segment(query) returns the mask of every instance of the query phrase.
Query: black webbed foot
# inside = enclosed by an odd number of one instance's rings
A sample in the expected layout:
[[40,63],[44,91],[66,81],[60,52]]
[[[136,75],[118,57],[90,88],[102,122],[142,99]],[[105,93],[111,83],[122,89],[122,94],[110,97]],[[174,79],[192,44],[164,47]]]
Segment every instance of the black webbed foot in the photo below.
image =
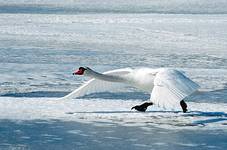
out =
[[187,111],[187,105],[183,99],[181,102],[180,100],[180,104],[184,113],[188,112]]
[[137,105],[131,108],[131,110],[134,109],[141,112],[145,112],[148,106],[153,105],[153,103],[151,102],[146,102],[140,105]]

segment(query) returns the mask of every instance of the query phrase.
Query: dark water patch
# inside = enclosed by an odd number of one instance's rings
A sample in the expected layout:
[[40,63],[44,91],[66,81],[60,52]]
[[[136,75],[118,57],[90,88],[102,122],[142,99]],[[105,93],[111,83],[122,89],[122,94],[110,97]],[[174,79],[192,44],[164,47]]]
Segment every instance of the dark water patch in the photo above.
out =
[[148,1],[144,0],[138,3],[137,1],[122,1],[120,4],[119,1],[108,1],[108,2],[96,0],[95,2],[83,2],[77,1],[79,2],[68,3],[68,5],[54,3],[54,4],[37,3],[31,4],[33,3],[27,4],[26,3],[2,4],[0,6],[0,13],[16,13],[39,14],[100,14],[104,13],[123,14],[147,13],[164,14],[225,14],[227,13],[226,9],[227,5],[225,2],[220,3],[220,5],[215,4],[210,1],[202,1],[198,6],[197,1],[184,3],[180,1],[176,1],[170,4],[165,1],[161,2],[152,1]]
[[36,91],[34,92],[17,93],[8,93],[0,96],[11,97],[30,97],[28,98],[37,97],[62,97],[68,94],[68,92],[54,91]]

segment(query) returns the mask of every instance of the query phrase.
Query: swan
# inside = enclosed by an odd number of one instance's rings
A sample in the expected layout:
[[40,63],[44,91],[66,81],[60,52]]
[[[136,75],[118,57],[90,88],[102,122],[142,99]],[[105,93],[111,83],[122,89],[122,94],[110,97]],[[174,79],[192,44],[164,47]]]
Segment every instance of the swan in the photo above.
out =
[[137,105],[131,108],[139,111],[145,112],[148,106],[152,105],[156,105],[160,107],[174,109],[181,106],[183,112],[187,112],[187,105],[184,99],[199,89],[199,85],[187,77],[180,71],[175,69],[165,68],[152,69],[150,68],[139,68],[135,69],[127,68],[113,70],[102,73],[97,72],[93,70],[88,67],[81,67],[75,71],[72,75],[84,75],[92,78],[83,85],[69,94],[63,97],[63,99],[69,99],[74,98],[81,97],[85,95],[93,93],[102,92],[114,89],[118,89],[117,83],[121,83],[129,85],[137,88],[146,92],[150,93],[150,100],[140,105]]

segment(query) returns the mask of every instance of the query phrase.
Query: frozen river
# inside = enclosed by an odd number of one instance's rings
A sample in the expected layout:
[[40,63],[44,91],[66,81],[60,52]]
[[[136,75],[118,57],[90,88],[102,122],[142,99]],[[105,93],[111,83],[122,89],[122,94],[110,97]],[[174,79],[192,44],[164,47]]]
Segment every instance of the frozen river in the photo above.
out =
[[[175,0],[159,2],[143,0],[144,4],[136,1],[125,1],[121,3],[117,0],[109,2],[104,0],[88,1],[90,0],[63,2],[59,0],[54,3],[50,1],[0,1],[0,107],[0,149],[79,149],[83,150],[96,149],[104,150],[109,149],[150,149],[205,149],[212,149],[223,150],[227,149],[226,139],[227,135],[227,11],[227,4],[224,0],[220,0],[214,4],[212,1],[192,1],[186,5],[186,1]],[[58,99],[80,86],[87,78],[72,76],[72,71],[81,66],[88,66],[100,72],[121,68],[130,67],[134,68],[143,66],[152,68],[167,67],[179,69],[201,86],[200,91],[187,98],[190,112],[185,114],[178,111],[171,111],[156,107],[150,107],[147,113],[139,113],[129,110],[132,106],[136,105],[149,98],[149,94],[129,88],[119,93],[105,93],[89,95],[83,98],[64,101]]]

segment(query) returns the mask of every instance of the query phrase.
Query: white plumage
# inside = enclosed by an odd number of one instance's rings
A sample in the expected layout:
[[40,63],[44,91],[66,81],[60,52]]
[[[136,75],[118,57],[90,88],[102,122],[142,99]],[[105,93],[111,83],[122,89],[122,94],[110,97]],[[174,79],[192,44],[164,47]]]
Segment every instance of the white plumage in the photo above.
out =
[[199,85],[191,80],[187,77],[181,72],[175,69],[168,69],[164,68],[154,69],[147,68],[133,69],[127,68],[114,70],[102,73],[104,74],[96,72],[89,68],[85,68],[84,74],[93,78],[87,82],[83,85],[71,93],[62,98],[64,99],[68,99],[80,97],[89,94],[99,92],[112,91],[116,89],[119,89],[119,85],[126,84],[140,89],[151,94],[150,101],[157,105],[161,107],[174,109],[180,106],[179,104],[181,100],[190,95],[198,89]]
[[172,70],[168,69],[167,70],[163,70],[158,72],[154,80],[154,87],[151,94],[151,101],[155,104],[165,108],[174,108],[177,106],[179,106],[179,102],[185,98],[186,97],[190,95],[194,92],[199,88],[199,85],[194,82],[181,73],[180,71],[171,69]]
[[[97,79],[99,78],[92,78],[77,89],[67,95],[62,98],[65,99],[69,99],[73,98],[82,97],[82,96],[94,93],[103,92],[111,91],[115,91],[122,87],[122,83],[120,82],[113,82]],[[110,75],[123,76],[128,74],[133,70],[129,68],[123,68],[125,69],[120,69],[108,71],[103,73],[105,75]]]

